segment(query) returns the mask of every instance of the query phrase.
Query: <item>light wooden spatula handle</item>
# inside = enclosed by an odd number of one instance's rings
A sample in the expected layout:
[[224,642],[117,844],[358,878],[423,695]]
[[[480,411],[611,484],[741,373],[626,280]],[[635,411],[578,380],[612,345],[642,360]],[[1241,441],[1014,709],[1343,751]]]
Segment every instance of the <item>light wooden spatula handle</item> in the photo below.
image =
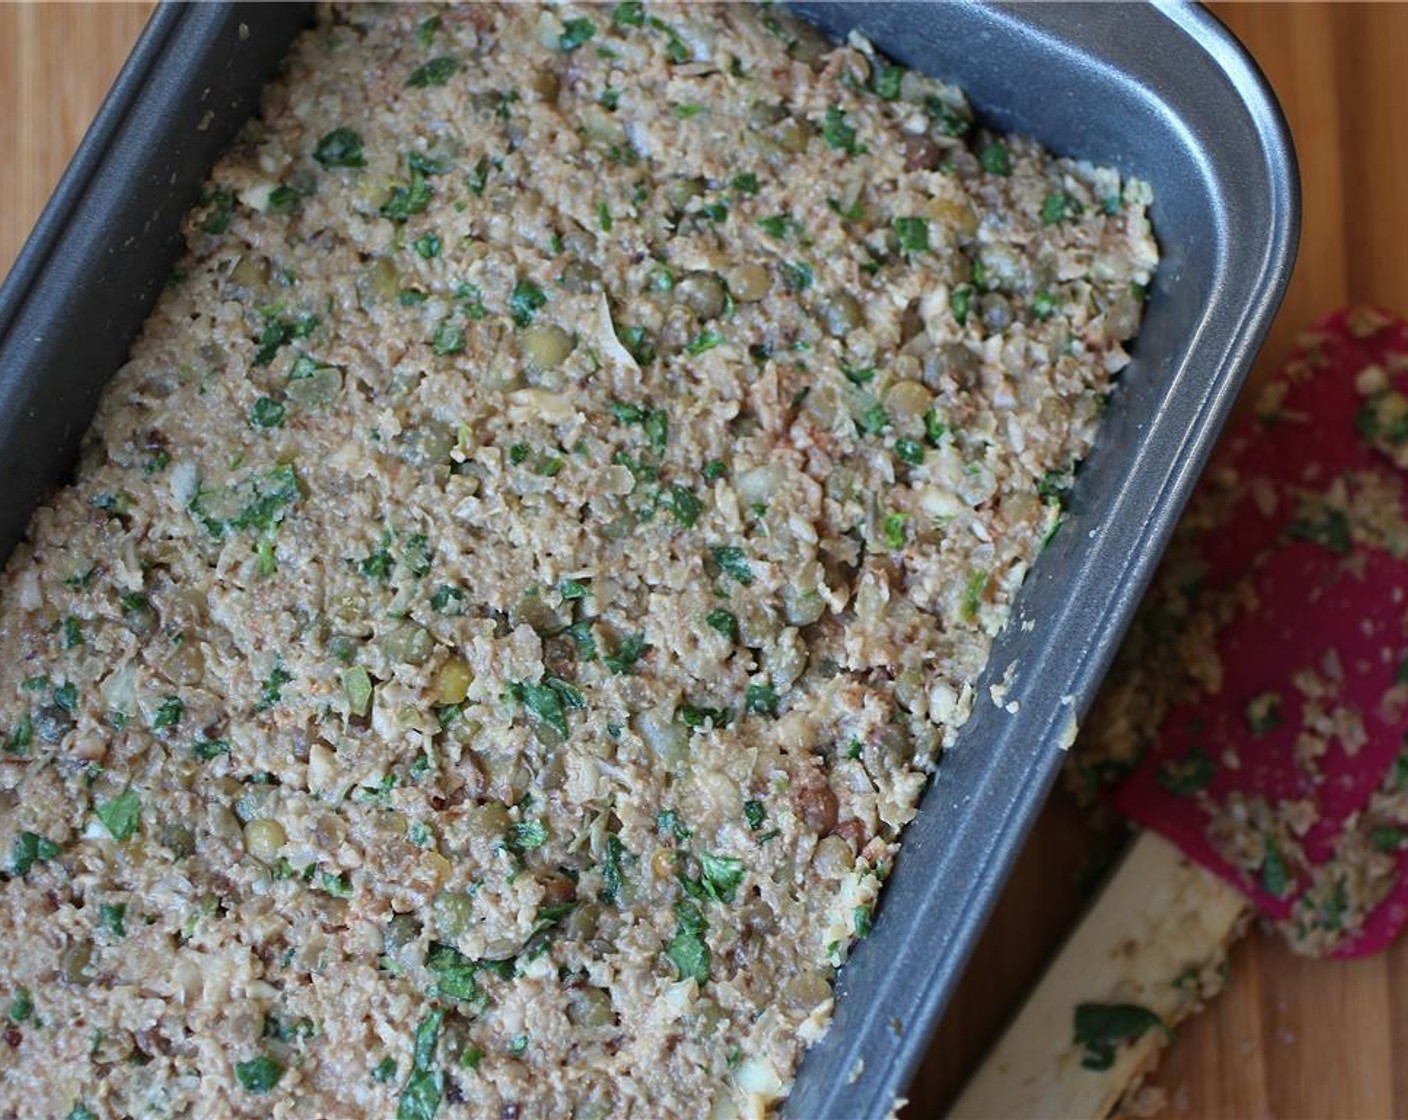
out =
[[1134,1078],[1148,1068],[1167,1036],[1159,1029],[1148,1030],[1133,1043],[1120,1046],[1107,1070],[1093,1070],[1082,1067],[1083,1048],[1074,1039],[1074,1010],[1080,1004],[1131,1004],[1148,1009],[1170,1026],[1196,1003],[1185,979],[1220,961],[1250,906],[1241,895],[1207,871],[1189,862],[1172,844],[1150,831],[1139,835],[1106,886],[949,1112],[952,1120],[1095,1120],[1108,1116]]

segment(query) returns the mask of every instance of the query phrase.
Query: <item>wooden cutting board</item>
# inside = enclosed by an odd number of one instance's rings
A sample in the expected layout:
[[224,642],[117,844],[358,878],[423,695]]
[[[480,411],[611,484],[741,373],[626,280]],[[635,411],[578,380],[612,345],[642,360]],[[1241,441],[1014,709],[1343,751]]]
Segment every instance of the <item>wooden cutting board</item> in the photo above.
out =
[[[1215,4],[1214,9],[1248,45],[1275,87],[1291,122],[1301,165],[1305,210],[1300,263],[1254,379],[1284,358],[1296,331],[1325,311],[1349,301],[1367,301],[1408,312],[1408,6]],[[1204,1015],[1184,1026],[1155,1079],[1169,1094],[1164,1117],[1302,1117],[1326,1120],[1408,1116],[1408,942],[1380,958],[1354,962],[1306,962],[1258,933],[1233,952],[1231,986]],[[0,208],[0,272],[6,270],[147,16],[148,4],[0,4]],[[1091,837],[1070,804],[1058,796],[1039,822],[1039,842],[1028,847],[911,1094],[910,1117],[936,1116],[983,1052],[1080,910],[1091,871],[1110,852],[1110,838]]]

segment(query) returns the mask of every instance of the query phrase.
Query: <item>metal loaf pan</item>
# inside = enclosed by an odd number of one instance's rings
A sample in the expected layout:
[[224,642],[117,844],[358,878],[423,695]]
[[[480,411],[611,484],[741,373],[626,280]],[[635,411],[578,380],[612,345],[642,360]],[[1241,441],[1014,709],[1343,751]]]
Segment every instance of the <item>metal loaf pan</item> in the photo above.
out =
[[[986,124],[1030,134],[1054,150],[1113,165],[1152,182],[1157,197],[1152,213],[1164,256],[1139,338],[1091,454],[1078,474],[1067,521],[1035,566],[978,691],[974,715],[937,771],[887,886],[875,926],[840,975],[833,1028],[805,1060],[786,1112],[795,1118],[881,1118],[903,1094],[1023,839],[1055,778],[1063,754],[1103,675],[1284,291],[1298,239],[1299,199],[1294,158],[1283,119],[1260,74],[1225,29],[1200,8],[1098,4],[978,5],[857,2],[797,4],[802,13],[839,38],[856,28],[897,60],[963,85]],[[105,380],[118,368],[180,250],[179,223],[211,164],[255,107],[260,90],[311,13],[308,5],[166,5],[154,15],[0,293],[0,555],[9,554],[37,503],[67,476]],[[1015,664],[1002,710],[989,701],[988,685]]]

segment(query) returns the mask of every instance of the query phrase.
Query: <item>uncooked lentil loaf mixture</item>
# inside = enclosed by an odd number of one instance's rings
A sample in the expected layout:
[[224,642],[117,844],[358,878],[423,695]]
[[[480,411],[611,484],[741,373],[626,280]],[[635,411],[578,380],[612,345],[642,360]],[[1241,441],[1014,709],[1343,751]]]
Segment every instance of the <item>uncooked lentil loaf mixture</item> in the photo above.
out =
[[975,680],[1027,569],[1058,522],[1062,489],[1089,446],[1156,261],[1143,185],[976,127],[960,91],[889,64],[859,38],[837,48],[770,8],[611,6],[333,7],[303,36],[186,223],[188,251],[100,408],[73,483],[37,513],[0,586],[0,975],[7,1001],[2,1117],[722,1117],[763,1114],[785,1095],[804,1049],[826,1029],[834,971],[868,928],[880,886],[939,754],[969,713]]

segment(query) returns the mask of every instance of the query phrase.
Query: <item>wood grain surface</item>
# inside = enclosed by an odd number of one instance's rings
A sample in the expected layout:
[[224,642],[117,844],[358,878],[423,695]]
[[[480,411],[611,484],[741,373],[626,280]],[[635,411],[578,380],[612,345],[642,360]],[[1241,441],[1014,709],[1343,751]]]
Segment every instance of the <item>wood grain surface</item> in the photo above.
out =
[[[1300,258],[1287,299],[1257,367],[1264,374],[1285,356],[1298,329],[1345,301],[1367,301],[1408,313],[1408,18],[1408,5],[1215,4],[1214,9],[1253,53],[1277,91],[1294,132],[1305,194]],[[1369,1120],[1408,1115],[1408,943],[1381,957],[1357,962],[1313,962],[1295,957],[1274,940],[1255,932],[1233,951],[1231,987],[1205,1013],[1184,1026],[1154,1080],[1169,1094],[1163,1117]],[[7,269],[147,17],[149,4],[0,4],[0,236],[0,273]],[[1092,874],[1118,843],[1118,835],[1092,834],[1060,795],[1044,814],[913,1088],[910,1117],[936,1116],[984,1051],[1085,903]]]

